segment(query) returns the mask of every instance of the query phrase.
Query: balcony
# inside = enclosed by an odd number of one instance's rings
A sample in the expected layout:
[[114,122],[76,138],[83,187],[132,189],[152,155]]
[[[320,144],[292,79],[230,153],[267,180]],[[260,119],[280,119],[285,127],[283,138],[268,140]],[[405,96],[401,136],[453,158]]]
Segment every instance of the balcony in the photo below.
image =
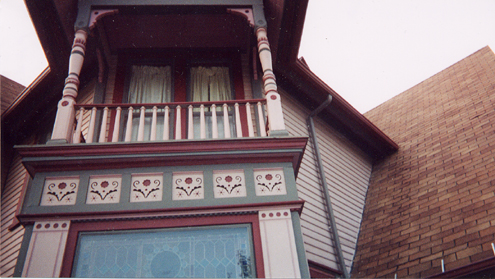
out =
[[103,104],[75,105],[75,127],[73,131],[72,143],[137,142],[179,140],[194,140],[267,137],[266,99],[252,99],[250,100],[238,100],[211,102],[189,102],[130,104]]

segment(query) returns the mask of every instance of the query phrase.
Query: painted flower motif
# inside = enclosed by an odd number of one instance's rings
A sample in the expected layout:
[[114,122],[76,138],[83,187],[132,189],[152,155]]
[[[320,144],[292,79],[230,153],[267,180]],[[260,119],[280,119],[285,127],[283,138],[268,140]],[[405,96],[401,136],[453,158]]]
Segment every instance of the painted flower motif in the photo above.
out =
[[268,174],[265,176],[266,180],[272,180],[273,178],[274,177],[270,174]]
[[191,184],[193,181],[194,180],[190,177],[189,177],[185,179],[185,183],[187,184]]
[[143,181],[143,185],[145,186],[149,186],[151,183],[152,182],[148,179],[147,179]]
[[64,182],[63,182],[59,184],[58,187],[59,189],[64,190],[62,189],[66,188],[67,184]]
[[109,182],[108,181],[104,181],[101,183],[101,187],[104,188],[108,187],[109,186]]
[[233,178],[230,176],[226,176],[228,177],[225,177],[226,182],[232,182]]

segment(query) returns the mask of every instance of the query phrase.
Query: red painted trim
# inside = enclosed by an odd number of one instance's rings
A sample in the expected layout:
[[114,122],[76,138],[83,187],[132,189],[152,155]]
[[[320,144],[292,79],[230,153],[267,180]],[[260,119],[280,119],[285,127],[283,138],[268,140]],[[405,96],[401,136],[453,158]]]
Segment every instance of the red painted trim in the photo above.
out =
[[35,214],[25,214],[19,215],[20,221],[24,224],[42,220],[47,218],[56,219],[85,220],[120,219],[127,219],[132,218],[136,219],[143,218],[161,218],[174,217],[188,215],[229,214],[243,213],[247,212],[279,208],[288,208],[301,214],[305,201],[301,200],[294,201],[274,202],[261,203],[225,205],[219,206],[197,207],[169,208],[138,210],[109,211],[103,212],[65,212],[57,213]]
[[[296,175],[306,146],[307,138],[300,137],[268,138],[251,138],[220,140],[194,141],[190,140],[159,142],[127,143],[111,144],[113,143],[100,144],[54,145],[22,146],[16,147],[22,158],[46,157],[42,160],[32,161],[23,161],[31,176],[40,171],[58,170],[62,169],[67,170],[97,169],[102,168],[144,167],[159,164],[164,166],[191,165],[200,165],[244,163],[292,162]],[[92,159],[91,156],[107,156],[114,154],[114,158],[104,158]],[[240,154],[220,154],[231,151],[245,151]],[[163,156],[149,157],[145,154],[163,154]],[[273,149],[278,152],[267,152],[261,156],[260,151],[272,151]],[[212,157],[211,152],[219,153]],[[188,153],[195,153],[195,155],[183,155]],[[132,157],[123,157],[127,155],[132,155]]]
[[483,271],[488,269],[495,268],[495,257],[491,257],[486,259],[476,262],[451,270],[438,274],[428,277],[429,278],[450,278],[469,277],[475,274]]
[[315,262],[308,259],[308,263],[310,272],[310,277],[313,278],[336,278],[338,275],[339,277],[344,274],[340,271],[326,266]]
[[97,231],[129,230],[150,229],[164,228],[185,227],[210,226],[221,225],[244,224],[251,224],[253,240],[253,251],[255,256],[257,277],[264,278],[264,272],[263,259],[258,214],[251,214],[249,215],[213,216],[195,217],[185,217],[170,219],[139,220],[117,221],[100,221],[94,222],[72,223],[68,234],[64,256],[61,271],[61,277],[70,277],[71,273],[77,246],[78,236],[80,232]]

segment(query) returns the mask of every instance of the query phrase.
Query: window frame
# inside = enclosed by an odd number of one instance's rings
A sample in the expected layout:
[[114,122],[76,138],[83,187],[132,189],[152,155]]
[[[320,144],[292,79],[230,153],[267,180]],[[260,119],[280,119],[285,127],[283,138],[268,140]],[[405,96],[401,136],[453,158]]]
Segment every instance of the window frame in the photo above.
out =
[[258,213],[252,214],[239,214],[215,216],[173,217],[154,219],[147,218],[131,220],[96,220],[89,222],[72,222],[68,234],[60,276],[63,277],[71,277],[80,232],[111,232],[117,230],[132,230],[157,229],[177,228],[188,227],[215,226],[230,225],[247,224],[251,225],[252,242],[256,273],[257,278],[265,278],[263,255],[261,243],[261,238]]

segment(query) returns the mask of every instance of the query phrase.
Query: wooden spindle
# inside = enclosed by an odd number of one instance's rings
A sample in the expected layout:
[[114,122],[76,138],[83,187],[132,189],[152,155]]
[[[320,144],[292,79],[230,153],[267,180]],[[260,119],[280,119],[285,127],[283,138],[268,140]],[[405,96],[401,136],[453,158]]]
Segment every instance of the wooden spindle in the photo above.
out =
[[156,140],[157,122],[157,111],[158,109],[155,105],[152,109],[152,119],[151,128],[150,137],[150,141],[152,141]]
[[202,103],[200,106],[200,137],[201,139],[205,139],[206,137],[206,131],[205,114],[204,106]]
[[194,139],[194,129],[193,112],[193,107],[194,106],[190,105],[188,107],[188,139]]
[[92,111],[91,109],[91,114],[90,123],[88,131],[88,137],[86,141],[88,143],[92,143],[93,141],[95,126],[96,116],[97,108],[95,107],[93,107]]
[[128,110],[128,116],[126,128],[125,142],[127,142],[131,141],[132,133],[133,111],[133,107],[129,107]]
[[247,104],[246,102],[246,111],[247,119],[248,129],[248,133],[249,137],[254,137],[254,133],[252,117],[251,108],[249,101]]
[[218,127],[216,111],[216,106],[217,105],[213,104],[211,106],[211,111],[212,115],[211,119],[212,129],[212,138],[216,139],[217,137],[218,139]]
[[178,106],[176,108],[176,120],[175,135],[175,139],[180,139],[182,138],[181,125],[181,108],[182,107]]
[[74,135],[73,136],[73,143],[80,143],[81,134],[83,118],[84,116],[84,108],[81,107],[79,110],[79,115],[77,121],[76,130]]
[[144,106],[143,105],[140,109],[140,116],[138,130],[138,135],[137,140],[139,141],[143,141],[144,139],[145,114],[145,110],[146,110]]
[[230,130],[230,124],[228,112],[228,106],[225,102],[225,104],[223,104],[223,110],[224,134],[224,138],[229,138],[231,137]]
[[99,138],[99,142],[106,142],[106,137],[108,118],[108,111],[109,111],[108,107],[105,107],[103,110],[102,122],[101,125]]
[[263,107],[261,102],[258,102],[257,105],[258,111],[258,115],[259,127],[260,133],[262,137],[266,137],[267,136],[266,129],[263,112]]
[[234,104],[235,112],[235,118],[236,130],[236,134],[238,138],[242,137],[242,129],[240,115],[239,108],[239,104],[237,103]]
[[112,142],[118,142],[119,132],[120,134],[119,128],[120,130],[120,125],[121,113],[122,109],[121,107],[117,107],[116,112],[115,120],[114,124],[114,128],[112,138]]
[[164,118],[163,135],[163,140],[169,140],[169,116],[170,108],[167,106],[165,106],[164,113]]

